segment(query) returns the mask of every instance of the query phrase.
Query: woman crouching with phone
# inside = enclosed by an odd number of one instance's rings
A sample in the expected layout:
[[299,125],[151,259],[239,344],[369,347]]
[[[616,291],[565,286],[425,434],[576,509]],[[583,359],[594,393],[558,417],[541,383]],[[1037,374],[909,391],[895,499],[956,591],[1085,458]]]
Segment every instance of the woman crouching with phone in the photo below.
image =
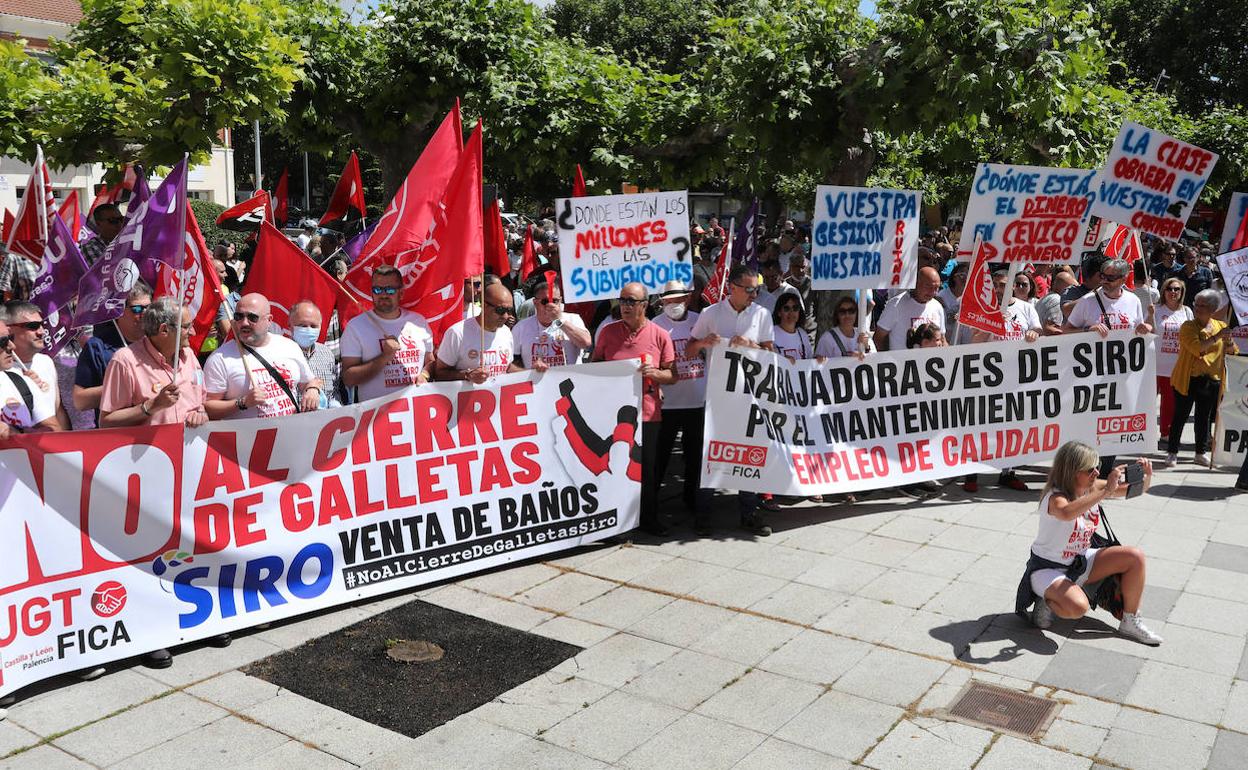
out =
[[1106,479],[1098,479],[1099,458],[1095,449],[1081,442],[1071,441],[1058,448],[1039,507],[1039,528],[1019,591],[1016,610],[1023,613],[1034,602],[1030,619],[1042,630],[1051,626],[1053,614],[1066,619],[1081,619],[1091,607],[1083,586],[1118,574],[1121,587],[1123,611],[1118,633],[1150,646],[1161,645],[1162,638],[1147,628],[1137,615],[1145,583],[1145,556],[1139,548],[1116,545],[1098,548],[1091,544],[1103,518],[1102,501],[1108,498],[1127,496],[1129,475],[1141,491],[1146,491],[1151,483],[1152,467],[1148,459],[1140,459],[1138,469],[1120,465],[1113,468]]

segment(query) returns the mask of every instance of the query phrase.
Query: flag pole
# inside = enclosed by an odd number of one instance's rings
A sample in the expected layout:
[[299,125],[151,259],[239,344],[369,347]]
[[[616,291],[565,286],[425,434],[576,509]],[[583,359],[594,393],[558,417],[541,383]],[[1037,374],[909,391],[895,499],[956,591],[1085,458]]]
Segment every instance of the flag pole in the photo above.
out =
[[479,362],[484,366],[485,342],[485,331],[484,327],[485,309],[484,295],[485,287],[485,273],[483,268],[481,275],[481,297],[480,301],[481,307],[481,312],[479,325],[481,332],[481,338],[480,357]]
[[[181,358],[183,295],[185,260],[186,209],[190,203],[184,198],[181,202],[181,225],[179,232],[182,237],[179,242],[181,246],[177,255],[178,265],[176,277],[176,298],[178,311],[175,330],[175,345],[173,353],[171,376],[171,384],[176,384],[176,377]],[[186,178],[189,174],[189,153],[184,153],[183,187],[185,191]],[[256,123],[257,153],[257,168],[259,168],[259,124],[257,119]]]

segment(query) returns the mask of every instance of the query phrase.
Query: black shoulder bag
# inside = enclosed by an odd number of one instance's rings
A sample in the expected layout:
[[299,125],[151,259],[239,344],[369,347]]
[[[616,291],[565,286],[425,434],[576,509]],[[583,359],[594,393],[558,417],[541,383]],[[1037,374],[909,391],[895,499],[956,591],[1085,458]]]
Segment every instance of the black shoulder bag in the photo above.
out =
[[[34,416],[34,401],[33,394],[26,382],[24,377],[11,371],[5,371],[5,373],[10,379],[15,387],[19,392],[26,406],[32,420]],[[18,426],[10,426],[22,433],[23,429]]]
[[[285,379],[260,353],[250,346],[240,340],[239,345],[245,350],[256,358],[264,367],[272,379],[282,388],[283,392],[287,395],[295,409],[296,413],[302,412],[300,402],[295,397]],[[244,360],[244,368],[246,364]]]
[[[1108,611],[1117,619],[1121,620],[1124,609],[1120,577],[1116,574],[1106,577],[1093,586],[1087,587],[1095,590],[1089,591],[1089,603],[1093,608],[1102,607]],[[1100,506],[1101,519],[1106,531],[1105,537],[1098,532],[1093,533],[1090,543],[1090,547],[1098,549],[1122,545],[1108,522],[1103,506]]]

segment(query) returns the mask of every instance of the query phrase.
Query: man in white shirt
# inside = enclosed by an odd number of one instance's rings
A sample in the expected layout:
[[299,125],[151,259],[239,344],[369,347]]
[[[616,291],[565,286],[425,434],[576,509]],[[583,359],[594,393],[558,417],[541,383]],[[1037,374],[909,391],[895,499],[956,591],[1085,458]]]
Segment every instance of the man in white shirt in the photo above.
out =
[[1077,299],[1063,326],[1063,332],[1096,331],[1102,338],[1107,337],[1111,330],[1134,329],[1136,334],[1143,335],[1152,332],[1152,326],[1146,321],[1139,298],[1132,292],[1124,291],[1125,281],[1131,266],[1125,260],[1114,258],[1106,261],[1100,268],[1101,287]]
[[794,294],[801,299],[801,295],[797,288],[782,280],[782,274],[780,262],[773,260],[765,262],[761,265],[763,286],[754,301],[758,305],[766,309],[769,314],[774,312],[777,300],[784,294]]
[[312,373],[299,345],[289,338],[270,333],[271,309],[268,299],[259,293],[251,293],[240,298],[233,315],[234,339],[220,346],[208,359],[204,366],[205,408],[211,420],[282,416],[318,409],[323,382]]
[[591,337],[580,316],[565,311],[557,274],[547,270],[544,281],[535,287],[533,299],[535,313],[518,322],[511,331],[515,348],[514,363],[516,367],[542,372],[553,366],[575,364],[580,360],[582,352],[592,346]]
[[511,331],[505,321],[516,316],[512,293],[499,281],[484,288],[484,305],[478,314],[457,323],[447,330],[438,348],[434,363],[434,377],[443,381],[459,380],[482,384],[496,376],[513,370],[514,347]]
[[907,333],[922,324],[927,323],[935,326],[944,334],[946,330],[945,321],[945,307],[935,298],[941,287],[940,275],[933,267],[925,266],[919,270],[915,289],[897,296],[887,303],[876,325],[874,341],[877,350],[906,350]]
[[662,485],[678,433],[680,435],[684,470],[682,499],[687,509],[693,512],[695,531],[701,536],[711,535],[710,509],[713,491],[701,488],[701,463],[704,429],[704,412],[706,393],[706,369],[704,359],[696,353],[690,354],[688,349],[699,314],[687,309],[693,294],[691,288],[678,281],[669,281],[660,296],[662,312],[653,322],[668,333],[672,340],[676,356],[676,382],[662,386],[663,406],[656,459],[658,483]]
[[431,380],[435,349],[432,332],[423,315],[402,309],[403,279],[399,270],[391,265],[379,265],[371,275],[373,309],[353,318],[343,332],[340,343],[342,380],[347,387],[358,387],[358,401],[381,397],[411,386],[423,384]]
[[59,425],[47,399],[35,398],[39,387],[34,381],[24,375],[18,364],[11,330],[5,321],[6,314],[0,310],[0,440],[5,440],[17,433],[60,430]]
[[[719,302],[704,309],[695,323],[684,355],[693,356],[726,340],[730,346],[774,350],[774,329],[771,313],[753,301],[759,291],[756,272],[747,266],[738,264],[730,270],[727,280],[727,296]],[[742,491],[737,494],[742,526],[759,536],[769,536],[771,529],[757,510],[763,504],[769,510],[778,510],[777,506],[769,500],[764,503],[756,493]]]
[[70,430],[69,419],[61,402],[57,369],[52,358],[41,352],[46,346],[42,311],[36,306],[28,302],[15,301],[6,304],[9,330],[13,340],[16,364],[35,385],[34,396],[41,406],[54,414],[59,430]]

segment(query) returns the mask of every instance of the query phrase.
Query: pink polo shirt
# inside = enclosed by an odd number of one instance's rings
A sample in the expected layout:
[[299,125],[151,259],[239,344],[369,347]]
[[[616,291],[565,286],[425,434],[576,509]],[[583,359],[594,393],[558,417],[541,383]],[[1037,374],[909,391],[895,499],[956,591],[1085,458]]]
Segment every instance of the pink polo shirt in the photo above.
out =
[[[637,358],[654,367],[668,367],[676,358],[674,345],[668,332],[649,320],[635,333],[622,321],[617,321],[602,328],[599,332],[594,349],[593,360],[604,361]],[[660,387],[649,378],[644,378],[642,420],[648,422],[661,420],[661,407],[662,399]]]
[[[136,405],[153,397],[170,382],[172,368],[147,337],[142,337],[130,345],[117,351],[105,371],[100,406],[101,412],[110,412]],[[176,381],[179,385],[179,398],[170,408],[153,412],[146,424],[161,424],[182,423],[191,411],[202,411],[205,398],[202,370],[198,361],[188,348],[183,348]]]

